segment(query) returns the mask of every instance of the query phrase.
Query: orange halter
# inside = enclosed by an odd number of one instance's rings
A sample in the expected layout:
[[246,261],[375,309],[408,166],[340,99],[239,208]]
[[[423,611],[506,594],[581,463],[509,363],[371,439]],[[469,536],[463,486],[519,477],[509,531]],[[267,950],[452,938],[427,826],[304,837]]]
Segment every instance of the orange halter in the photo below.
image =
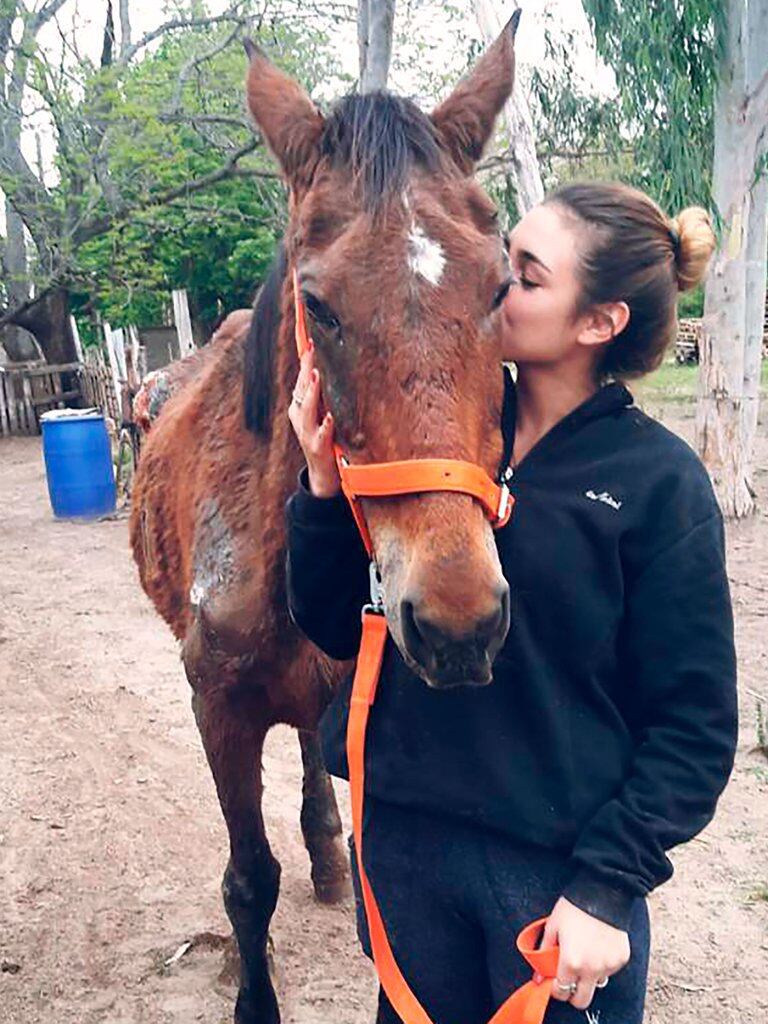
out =
[[[353,828],[357,863],[376,970],[385,993],[404,1024],[434,1024],[404,978],[394,958],[383,921],[363,864],[363,818],[365,767],[365,743],[369,711],[374,703],[388,631],[374,561],[371,565],[371,603],[362,610],[363,627],[351,697],[347,733],[347,747]],[[495,529],[505,525],[509,518],[514,501],[505,484],[497,485],[480,466],[457,459],[418,459],[366,465],[351,465],[337,444],[334,449],[343,492],[347,498],[370,558],[373,554],[372,543],[359,502],[358,497],[379,497],[430,491],[453,491],[468,494],[478,500]],[[545,979],[538,985],[532,980],[514,992],[498,1009],[488,1024],[542,1024],[558,968],[559,948],[537,949],[538,938],[547,919],[532,922],[519,934],[516,946],[533,970]],[[297,349],[300,357],[312,346],[295,268],[293,272]]]
[[[505,483],[496,484],[484,469],[471,462],[448,459],[418,459],[363,465],[352,465],[336,443],[334,451],[341,481],[342,490],[349,502],[357,525],[369,556],[373,553],[371,538],[358,501],[359,497],[381,497],[433,491],[450,491],[468,494],[478,500],[495,529],[505,525],[511,513],[513,500]],[[294,268],[293,281],[296,325],[295,332],[299,359],[312,345],[306,322],[306,315],[300,292],[297,273]]]

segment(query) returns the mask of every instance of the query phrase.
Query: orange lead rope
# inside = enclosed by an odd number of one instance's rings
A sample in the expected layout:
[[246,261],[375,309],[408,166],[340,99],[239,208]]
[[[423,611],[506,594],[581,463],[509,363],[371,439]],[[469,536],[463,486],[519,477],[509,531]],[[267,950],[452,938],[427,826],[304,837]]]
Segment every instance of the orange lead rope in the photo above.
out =
[[[365,742],[369,711],[375,699],[387,634],[387,623],[383,612],[369,606],[363,610],[363,630],[351,697],[347,733],[347,745],[353,828],[357,864],[375,966],[382,986],[392,1006],[405,1024],[434,1024],[401,974],[392,952],[381,915],[363,863],[363,836],[362,832],[365,767]],[[536,948],[546,917],[528,925],[518,936],[517,947],[532,969],[545,979],[539,984],[530,981],[517,990],[500,1006],[488,1024],[542,1024],[557,971],[559,951],[556,946],[543,951]]]
[[[375,567],[372,563],[372,603],[363,609],[363,629],[351,696],[347,733],[347,746],[353,826],[357,863],[375,966],[382,986],[392,1006],[405,1024],[434,1024],[401,974],[393,955],[382,918],[363,864],[363,836],[362,832],[365,768],[365,745],[369,711],[375,699],[388,631],[386,619],[375,586]],[[430,459],[351,466],[338,445],[335,451],[344,493],[348,500],[368,553],[372,557],[372,544],[358,500],[360,496],[374,497],[439,490],[467,493],[480,502],[493,526],[497,528],[509,521],[513,500],[505,485],[497,485],[481,467],[460,460]],[[545,979],[539,984],[530,981],[514,992],[495,1013],[489,1024],[542,1024],[558,967],[558,949],[538,950],[537,946],[546,918],[531,923],[518,935],[517,948],[535,972]],[[311,346],[295,268],[293,274],[297,347],[300,358]]]

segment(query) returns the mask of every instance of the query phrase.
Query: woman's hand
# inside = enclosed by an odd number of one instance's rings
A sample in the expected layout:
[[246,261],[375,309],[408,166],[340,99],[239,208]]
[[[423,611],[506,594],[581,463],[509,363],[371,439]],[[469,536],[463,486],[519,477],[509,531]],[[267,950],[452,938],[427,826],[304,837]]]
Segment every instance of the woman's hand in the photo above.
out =
[[320,389],[319,374],[314,365],[314,353],[311,349],[301,357],[300,371],[293,393],[293,397],[289,407],[289,419],[298,439],[307,463],[310,490],[315,497],[327,498],[335,496],[340,490],[340,479],[333,450],[333,420],[329,411],[320,420]]
[[[576,1009],[583,1010],[589,1007],[596,987],[603,987],[609,978],[626,965],[630,958],[630,948],[628,934],[588,914],[561,897],[556,904],[548,920],[540,948],[550,948],[558,943],[560,949],[557,977],[553,983],[552,997],[564,1002],[570,1002]],[[567,987],[575,982],[578,986],[571,992]]]

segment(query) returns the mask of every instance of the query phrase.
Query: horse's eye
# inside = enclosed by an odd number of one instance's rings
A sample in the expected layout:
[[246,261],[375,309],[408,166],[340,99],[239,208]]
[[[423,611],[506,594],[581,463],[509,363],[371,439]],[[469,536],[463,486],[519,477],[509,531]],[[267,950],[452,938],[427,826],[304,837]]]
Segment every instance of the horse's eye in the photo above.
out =
[[513,282],[513,278],[509,278],[502,284],[495,294],[492,305],[492,310],[494,311],[500,307],[506,297]]
[[339,331],[341,327],[340,322],[331,309],[323,302],[315,296],[307,292],[303,292],[303,298],[308,312],[312,319],[321,327],[329,331]]

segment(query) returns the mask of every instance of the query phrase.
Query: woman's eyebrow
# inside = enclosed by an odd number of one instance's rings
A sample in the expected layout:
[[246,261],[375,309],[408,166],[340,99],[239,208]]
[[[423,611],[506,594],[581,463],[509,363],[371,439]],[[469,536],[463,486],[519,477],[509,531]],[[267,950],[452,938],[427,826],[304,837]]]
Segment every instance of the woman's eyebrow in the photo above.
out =
[[551,269],[545,265],[543,261],[530,251],[521,249],[518,254],[521,260],[526,263],[531,262],[541,267],[546,272],[551,274]]

